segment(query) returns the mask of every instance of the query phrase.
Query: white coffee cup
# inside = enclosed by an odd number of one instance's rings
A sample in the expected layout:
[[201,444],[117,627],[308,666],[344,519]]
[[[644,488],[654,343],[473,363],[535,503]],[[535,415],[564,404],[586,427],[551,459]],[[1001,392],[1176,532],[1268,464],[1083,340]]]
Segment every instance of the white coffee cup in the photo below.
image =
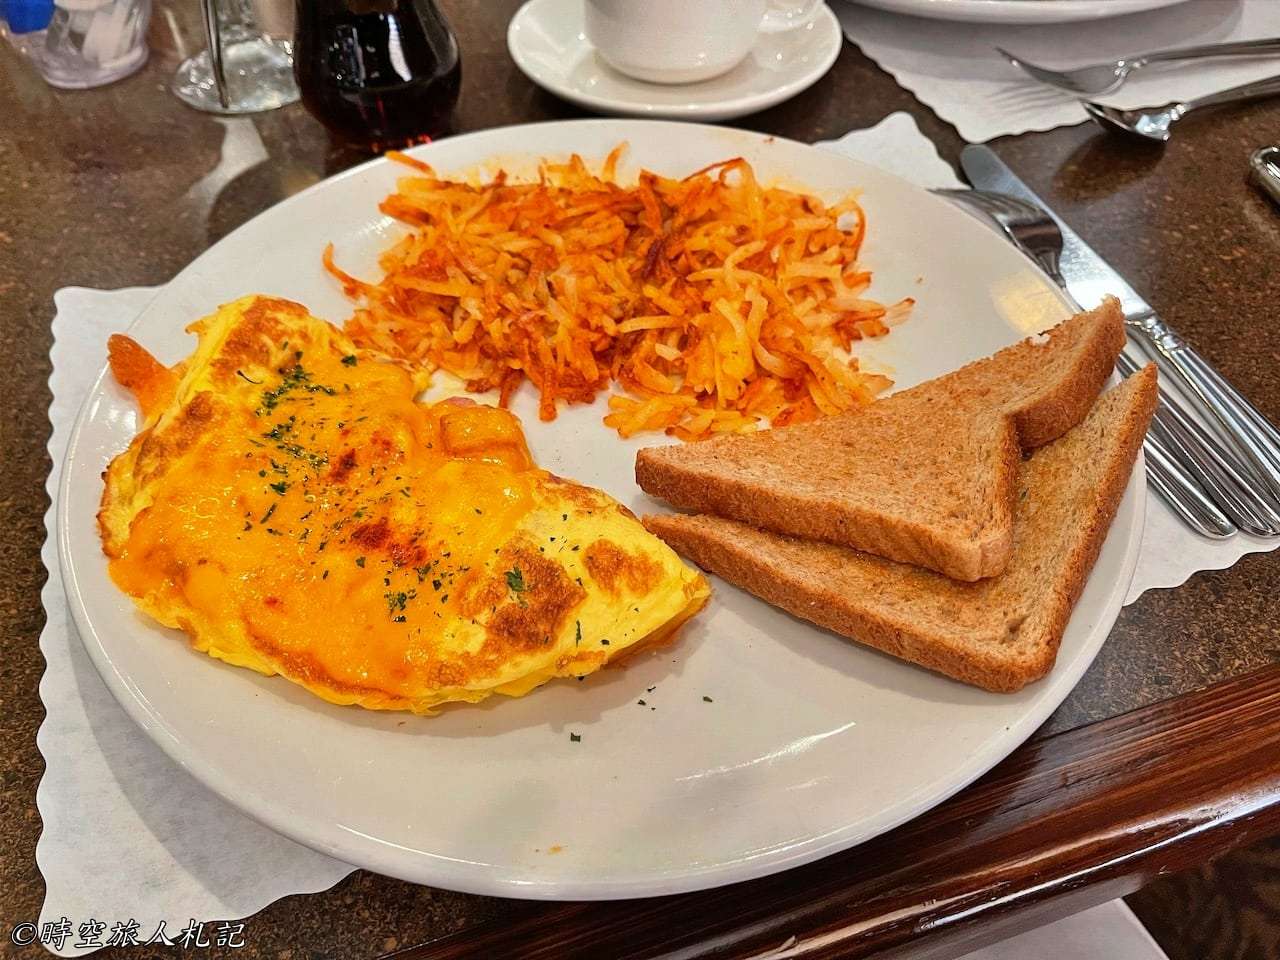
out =
[[690,83],[709,79],[732,69],[748,55],[761,33],[774,33],[798,28],[810,22],[822,0],[584,0],[584,24],[586,37],[606,63],[620,72],[643,81],[670,84]]

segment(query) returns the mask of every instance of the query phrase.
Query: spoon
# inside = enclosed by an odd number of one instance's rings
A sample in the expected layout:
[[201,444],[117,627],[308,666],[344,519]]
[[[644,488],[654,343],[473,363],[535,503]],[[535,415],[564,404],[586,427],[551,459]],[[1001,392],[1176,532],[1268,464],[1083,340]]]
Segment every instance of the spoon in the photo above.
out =
[[1280,75],[1234,87],[1208,95],[1183,101],[1175,101],[1162,106],[1124,110],[1089,101],[1080,101],[1091,118],[1106,130],[1121,133],[1151,142],[1163,143],[1170,139],[1172,126],[1186,115],[1196,110],[1267,97],[1280,94]]

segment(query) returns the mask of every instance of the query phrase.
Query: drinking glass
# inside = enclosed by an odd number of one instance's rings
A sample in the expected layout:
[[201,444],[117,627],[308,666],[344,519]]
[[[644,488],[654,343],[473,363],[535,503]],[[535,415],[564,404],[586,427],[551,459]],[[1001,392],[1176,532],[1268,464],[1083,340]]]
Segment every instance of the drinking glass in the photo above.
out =
[[225,115],[245,114],[275,109],[297,100],[299,93],[293,75],[292,42],[287,39],[271,37],[261,29],[250,0],[200,0],[208,48],[183,63],[171,82],[171,91],[189,105],[202,111]]
[[11,42],[32,61],[49,84],[56,87],[78,89],[100,86],[120,79],[138,70],[147,60],[146,30],[151,13],[151,0],[47,0],[43,2],[0,0],[0,25],[7,18]]

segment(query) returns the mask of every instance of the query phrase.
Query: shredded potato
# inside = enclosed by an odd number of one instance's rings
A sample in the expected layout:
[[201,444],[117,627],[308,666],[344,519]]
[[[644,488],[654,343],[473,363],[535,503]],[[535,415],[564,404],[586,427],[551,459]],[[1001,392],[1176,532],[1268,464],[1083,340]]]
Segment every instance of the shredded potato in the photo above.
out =
[[325,249],[324,264],[358,306],[345,328],[359,344],[409,362],[454,373],[474,392],[497,390],[504,407],[526,377],[539,390],[541,420],[555,419],[558,402],[588,403],[614,382],[626,392],[611,396],[605,422],[624,436],[662,429],[686,440],[814,419],[868,402],[892,381],[860,370],[848,351],[853,340],[884,335],[911,310],[910,297],[888,307],[865,297],[872,276],[857,263],[867,224],[854,195],[829,206],[801,193],[761,186],[745,159],[730,159],[676,181],[643,171],[633,187],[614,182],[621,145],[611,153],[596,176],[576,154],[565,164],[543,164],[537,182],[511,183],[503,172],[481,186],[439,178],[429,165],[395,152],[387,155],[416,168],[379,207],[413,231],[381,255],[382,281],[363,282],[335,266],[332,244]]

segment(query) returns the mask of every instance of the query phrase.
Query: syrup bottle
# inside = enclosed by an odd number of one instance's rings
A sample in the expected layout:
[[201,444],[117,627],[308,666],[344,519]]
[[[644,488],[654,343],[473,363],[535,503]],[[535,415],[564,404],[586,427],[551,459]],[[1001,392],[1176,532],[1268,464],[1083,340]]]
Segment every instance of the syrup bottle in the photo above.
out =
[[447,132],[462,78],[457,41],[434,0],[296,0],[295,74],[305,107],[342,141],[377,151],[424,142]]

